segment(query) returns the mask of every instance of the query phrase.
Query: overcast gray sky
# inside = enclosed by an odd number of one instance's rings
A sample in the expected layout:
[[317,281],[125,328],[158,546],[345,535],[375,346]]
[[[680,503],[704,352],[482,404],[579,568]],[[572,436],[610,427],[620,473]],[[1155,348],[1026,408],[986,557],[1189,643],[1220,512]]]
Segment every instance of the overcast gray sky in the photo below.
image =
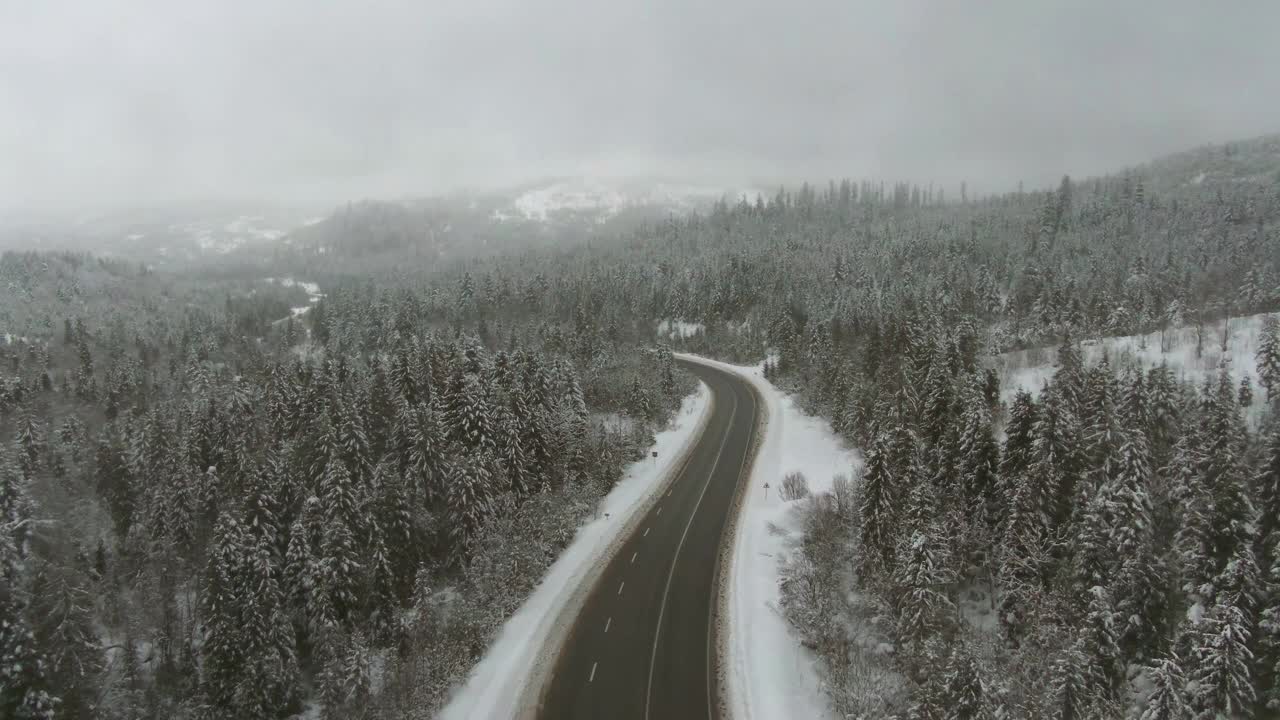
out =
[[1280,2],[1163,0],[926,2],[919,0],[209,0],[0,0],[0,208],[50,210],[212,198],[324,201],[508,184],[553,174],[648,175],[727,182],[843,176],[957,183],[962,177],[987,190],[1103,171],[1186,147],[1280,130]]

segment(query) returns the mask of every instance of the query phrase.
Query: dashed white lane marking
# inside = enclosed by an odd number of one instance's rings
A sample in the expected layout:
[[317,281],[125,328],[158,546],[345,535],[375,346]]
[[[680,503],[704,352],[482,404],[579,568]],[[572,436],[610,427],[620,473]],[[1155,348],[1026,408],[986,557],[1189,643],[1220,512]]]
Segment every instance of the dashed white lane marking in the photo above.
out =
[[648,534],[650,530],[650,528],[646,528],[642,536],[643,537],[647,537]]
[[624,581],[620,584],[617,595],[621,595],[623,588],[625,585],[625,581]]
[[[679,561],[684,542],[717,469],[735,419],[738,402],[737,394],[733,393],[734,404],[730,414],[728,425],[712,466],[700,495],[694,506],[686,527],[677,545],[660,605],[649,670],[644,716],[645,720],[649,720],[651,703],[652,685],[657,652],[661,636],[666,603],[669,596],[675,569]],[[711,692],[712,684],[708,682],[708,716],[715,716],[711,709]],[[710,642],[712,625],[708,624],[708,637]],[[708,664],[710,661],[710,654],[708,650]]]
[[633,564],[638,554],[638,550],[637,552],[634,552],[632,557],[630,561],[631,564]]
[[662,511],[663,507],[659,506],[656,513],[655,517],[660,515]]
[[607,619],[606,624],[604,632],[607,633],[611,624],[611,617],[610,617],[608,618]]
[[589,682],[593,682],[595,673],[597,668],[598,662],[593,662],[593,664],[589,679]]

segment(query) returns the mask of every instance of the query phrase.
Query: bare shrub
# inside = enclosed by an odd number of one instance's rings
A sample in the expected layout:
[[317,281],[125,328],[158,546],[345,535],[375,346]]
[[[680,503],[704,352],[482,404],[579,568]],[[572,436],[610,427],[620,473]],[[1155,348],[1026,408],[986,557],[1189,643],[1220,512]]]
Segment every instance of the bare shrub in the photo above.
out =
[[844,474],[838,474],[834,476],[831,494],[834,500],[835,512],[841,519],[848,519],[853,513],[856,501],[853,484],[849,477]]
[[799,472],[792,472],[785,475],[780,488],[780,495],[783,500],[788,502],[804,498],[810,496],[807,480],[803,474]]

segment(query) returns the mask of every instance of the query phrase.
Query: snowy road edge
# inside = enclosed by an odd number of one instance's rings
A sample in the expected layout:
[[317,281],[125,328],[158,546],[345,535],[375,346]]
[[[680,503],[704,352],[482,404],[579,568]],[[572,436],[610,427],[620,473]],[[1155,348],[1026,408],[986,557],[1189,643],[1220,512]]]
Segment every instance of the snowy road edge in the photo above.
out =
[[714,623],[715,671],[718,693],[716,700],[721,718],[733,718],[729,678],[729,639],[731,626],[730,619],[730,589],[737,536],[742,514],[754,474],[755,463],[765,439],[770,420],[769,403],[752,376],[748,375],[741,368],[699,356],[676,352],[675,357],[727,372],[741,379],[754,397],[757,414],[755,429],[729,511],[717,556],[714,579],[715,590]]
[[605,547],[598,550],[587,571],[578,580],[577,586],[556,615],[528,677],[522,687],[518,707],[535,710],[540,707],[558,656],[586,599],[611,561],[650,510],[688,462],[692,451],[705,430],[714,411],[715,399],[708,386],[699,380],[699,391],[707,394],[708,398],[693,429],[685,438],[678,452],[665,468],[659,481],[654,483],[644,498],[632,505],[624,522],[620,524]]

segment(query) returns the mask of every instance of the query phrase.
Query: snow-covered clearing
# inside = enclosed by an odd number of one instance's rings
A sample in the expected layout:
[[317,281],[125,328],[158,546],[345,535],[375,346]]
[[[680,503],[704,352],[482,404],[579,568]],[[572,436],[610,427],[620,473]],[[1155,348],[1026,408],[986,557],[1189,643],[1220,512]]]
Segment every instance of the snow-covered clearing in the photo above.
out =
[[[291,308],[291,317],[296,319],[304,315],[324,296],[318,284],[313,282],[298,281],[292,278],[278,278],[267,277],[264,282],[278,284],[284,287],[301,287],[308,295],[308,305]],[[278,324],[289,318],[282,318],[274,322]]]
[[674,339],[682,339],[692,337],[705,332],[705,325],[701,323],[694,323],[677,320],[663,320],[658,323],[656,330],[659,336]]
[[695,442],[710,415],[710,390],[700,382],[695,394],[685,399],[670,428],[658,433],[652,450],[658,452],[658,460],[645,459],[629,465],[622,479],[602,501],[596,519],[581,527],[571,544],[549,569],[539,586],[503,626],[495,642],[439,716],[444,720],[469,720],[524,717],[531,709],[567,631],[599,572],[603,570],[612,554],[669,482],[687,449]]
[[314,303],[323,296],[317,283],[311,282],[299,281],[292,278],[275,278],[269,277],[264,280],[269,283],[275,283],[285,287],[301,287],[310,297],[310,302]]
[[784,559],[800,550],[802,502],[784,502],[777,491],[785,474],[798,471],[807,478],[811,494],[829,492],[836,474],[848,475],[861,459],[834,434],[827,421],[807,415],[788,397],[763,378],[762,365],[738,366],[682,354],[678,356],[733,372],[751,383],[759,393],[766,422],[742,507],[739,511],[727,575],[727,636],[724,675],[730,717],[740,720],[773,720],[777,718],[823,719],[835,717],[821,682],[817,658],[801,644],[778,609],[780,598],[780,575]]
[[[1173,328],[1165,332],[1163,352],[1161,348],[1161,333],[1112,337],[1081,342],[1082,356],[1087,365],[1094,365],[1107,355],[1114,368],[1134,366],[1149,369],[1165,361],[1177,379],[1198,384],[1209,378],[1215,378],[1224,359],[1235,384],[1247,377],[1260,399],[1265,393],[1260,382],[1255,359],[1266,313],[1231,319],[1227,328],[1227,351],[1221,350],[1225,322],[1207,323],[1203,328],[1201,353],[1197,358],[1197,331],[1194,326]],[[1006,353],[994,357],[991,362],[1000,375],[1002,397],[1007,403],[1020,388],[1037,394],[1054,373],[1057,357],[1057,347],[1044,347]],[[1263,411],[1265,403],[1255,402],[1246,415],[1253,423]]]

